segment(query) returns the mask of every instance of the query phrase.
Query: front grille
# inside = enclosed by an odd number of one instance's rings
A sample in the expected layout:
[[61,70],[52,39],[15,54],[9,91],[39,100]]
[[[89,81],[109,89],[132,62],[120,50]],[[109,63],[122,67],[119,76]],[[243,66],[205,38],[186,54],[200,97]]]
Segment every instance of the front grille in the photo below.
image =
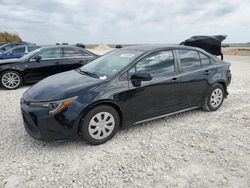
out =
[[22,110],[23,121],[24,119],[24,124],[25,128],[29,135],[35,138],[40,138],[41,136],[39,131],[36,125],[32,119],[29,114],[23,111]]

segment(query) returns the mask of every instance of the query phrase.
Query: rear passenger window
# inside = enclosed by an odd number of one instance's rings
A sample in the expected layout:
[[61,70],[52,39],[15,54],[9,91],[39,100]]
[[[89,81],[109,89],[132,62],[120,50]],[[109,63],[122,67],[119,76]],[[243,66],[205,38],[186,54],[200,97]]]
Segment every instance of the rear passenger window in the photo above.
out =
[[76,48],[64,48],[64,57],[75,57],[84,56],[88,56],[88,54],[81,50]]
[[155,52],[147,56],[138,62],[136,66],[136,72],[144,72],[149,73],[153,76],[161,75],[162,74],[171,73],[175,71],[174,60],[173,52],[168,50],[169,51],[165,51]]
[[189,70],[195,68],[197,68],[201,66],[200,62],[200,58],[198,52],[193,50],[177,50],[179,54],[181,65],[182,70]]
[[198,53],[200,54],[200,57],[202,66],[210,65],[210,57],[209,57],[206,55],[202,53]]

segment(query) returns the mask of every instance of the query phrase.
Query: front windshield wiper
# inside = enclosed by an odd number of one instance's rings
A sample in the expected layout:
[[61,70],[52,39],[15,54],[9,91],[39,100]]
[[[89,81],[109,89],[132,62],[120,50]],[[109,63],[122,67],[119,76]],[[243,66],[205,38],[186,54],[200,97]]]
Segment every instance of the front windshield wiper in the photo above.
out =
[[80,70],[80,73],[90,76],[95,78],[99,78],[99,76],[97,74],[86,71]]

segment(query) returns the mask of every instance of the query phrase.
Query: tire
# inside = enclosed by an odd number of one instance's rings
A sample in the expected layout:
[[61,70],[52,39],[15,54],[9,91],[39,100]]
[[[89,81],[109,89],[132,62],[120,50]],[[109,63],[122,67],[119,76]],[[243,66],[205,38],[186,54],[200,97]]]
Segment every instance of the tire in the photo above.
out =
[[204,100],[203,107],[204,110],[209,111],[215,111],[219,109],[223,102],[225,97],[225,91],[224,87],[220,84],[216,83],[217,84],[212,85],[209,89],[207,94]]
[[[81,138],[87,142],[89,144],[93,145],[97,145],[102,144],[114,137],[120,125],[120,119],[119,115],[115,109],[110,106],[106,105],[101,105],[96,107],[95,107],[88,112],[82,119],[80,123],[80,134]],[[103,121],[102,124],[98,122]]]
[[20,73],[19,73],[15,71],[9,70],[10,71],[6,71],[1,74],[0,79],[1,86],[5,88],[5,89],[12,90],[19,88],[23,83],[23,79]]

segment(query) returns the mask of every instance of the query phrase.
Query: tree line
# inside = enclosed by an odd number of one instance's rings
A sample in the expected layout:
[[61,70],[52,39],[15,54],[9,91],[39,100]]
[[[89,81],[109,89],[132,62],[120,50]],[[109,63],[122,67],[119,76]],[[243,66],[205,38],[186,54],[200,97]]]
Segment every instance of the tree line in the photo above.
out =
[[20,36],[16,33],[12,33],[4,31],[5,32],[0,32],[0,42],[22,42],[22,40]]

